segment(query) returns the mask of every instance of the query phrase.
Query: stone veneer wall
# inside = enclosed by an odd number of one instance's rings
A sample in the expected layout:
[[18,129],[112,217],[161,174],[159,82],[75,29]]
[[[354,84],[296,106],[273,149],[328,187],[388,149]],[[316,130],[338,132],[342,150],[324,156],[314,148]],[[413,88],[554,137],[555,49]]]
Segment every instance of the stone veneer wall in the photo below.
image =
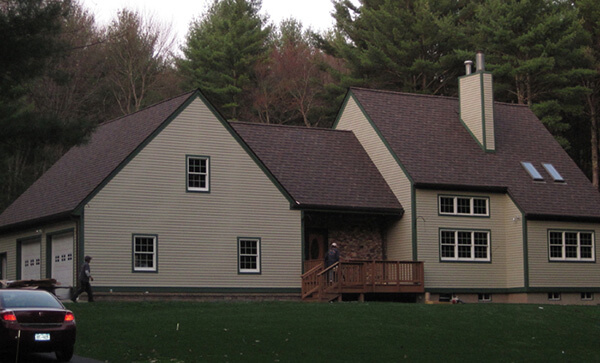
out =
[[309,219],[310,221],[310,228],[318,228],[327,229],[328,244],[337,243],[341,259],[345,259],[370,260],[374,259],[381,260],[385,259],[385,243],[383,229],[385,225],[385,221],[382,217],[372,216],[347,215],[337,214],[312,214]]

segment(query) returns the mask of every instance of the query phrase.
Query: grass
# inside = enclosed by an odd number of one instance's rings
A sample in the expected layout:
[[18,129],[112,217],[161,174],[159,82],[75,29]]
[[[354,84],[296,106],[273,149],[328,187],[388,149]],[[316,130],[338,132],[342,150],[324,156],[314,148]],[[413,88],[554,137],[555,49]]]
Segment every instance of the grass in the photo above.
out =
[[352,362],[442,361],[447,362],[493,361],[508,362],[583,362],[600,361],[598,342],[600,335],[600,306],[575,306],[492,304],[439,305],[384,303],[304,303],[288,302],[206,303],[174,302],[152,303],[97,302],[93,304],[69,304],[77,316],[78,332],[76,354],[110,362],[301,362],[309,361]]

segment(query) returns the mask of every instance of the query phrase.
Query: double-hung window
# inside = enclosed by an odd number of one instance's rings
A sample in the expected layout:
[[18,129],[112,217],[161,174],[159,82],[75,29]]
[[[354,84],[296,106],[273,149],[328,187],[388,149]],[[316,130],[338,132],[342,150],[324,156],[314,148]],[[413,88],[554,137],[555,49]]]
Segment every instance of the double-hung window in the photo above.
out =
[[594,233],[590,231],[572,231],[550,230],[548,235],[549,241],[549,259],[552,261],[595,261]]
[[187,191],[204,192],[208,192],[210,189],[210,161],[209,157],[191,156],[187,156]]
[[489,198],[483,197],[452,196],[439,196],[439,213],[442,215],[478,216],[489,216]]
[[260,238],[238,238],[238,269],[239,273],[260,273]]
[[473,261],[477,262],[490,261],[490,232],[479,230],[466,230],[440,229],[440,256],[441,261]]
[[157,236],[153,235],[133,235],[133,271],[138,272],[157,272]]

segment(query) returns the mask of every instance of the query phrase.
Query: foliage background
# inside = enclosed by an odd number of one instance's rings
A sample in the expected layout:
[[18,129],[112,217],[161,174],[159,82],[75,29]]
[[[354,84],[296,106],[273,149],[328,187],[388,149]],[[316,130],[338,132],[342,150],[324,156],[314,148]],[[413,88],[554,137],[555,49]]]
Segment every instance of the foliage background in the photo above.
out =
[[495,100],[528,105],[597,187],[600,183],[598,156],[598,120],[600,96],[600,2],[593,0],[361,0],[356,7],[350,0],[333,0],[335,27],[318,35],[291,18],[274,25],[259,15],[261,0],[217,0],[191,25],[181,52],[177,52],[171,30],[148,16],[123,8],[107,27],[98,27],[92,14],[75,0],[0,0],[0,8],[0,176],[0,211],[5,208],[72,146],[83,143],[96,125],[198,87],[227,119],[316,127],[331,127],[348,86],[355,86],[457,97],[457,78],[464,73],[463,60],[472,59],[477,50],[485,51],[487,68],[494,74]]

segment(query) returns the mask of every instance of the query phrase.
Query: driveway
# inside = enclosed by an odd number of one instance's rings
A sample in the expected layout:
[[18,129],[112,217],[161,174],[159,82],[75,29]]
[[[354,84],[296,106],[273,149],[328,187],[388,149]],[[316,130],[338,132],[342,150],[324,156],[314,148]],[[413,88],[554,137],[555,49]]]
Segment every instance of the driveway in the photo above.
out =
[[[56,362],[56,356],[52,353],[33,353],[26,356],[20,357],[19,362],[37,363],[46,362]],[[101,361],[77,356],[73,356],[71,363],[104,363]],[[10,362],[14,360],[7,357],[3,355],[4,356],[0,356],[0,362]]]

